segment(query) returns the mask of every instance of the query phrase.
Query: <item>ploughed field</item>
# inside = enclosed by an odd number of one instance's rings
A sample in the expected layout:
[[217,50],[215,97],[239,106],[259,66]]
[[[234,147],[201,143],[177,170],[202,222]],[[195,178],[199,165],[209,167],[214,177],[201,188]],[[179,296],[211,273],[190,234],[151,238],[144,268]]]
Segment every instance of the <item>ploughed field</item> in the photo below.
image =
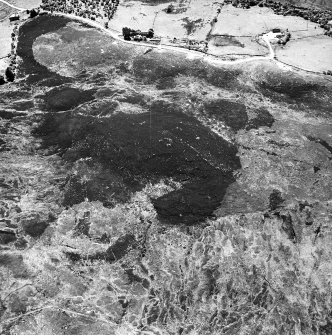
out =
[[1,331],[5,334],[234,334],[329,334],[332,324],[330,307],[331,249],[331,162],[332,154],[331,129],[331,85],[328,81],[283,69],[268,61],[237,66],[215,67],[206,62],[188,59],[182,54],[151,50],[118,42],[90,27],[65,18],[44,15],[28,21],[20,29],[17,52],[20,59],[17,82],[0,88],[0,141],[2,198],[0,204],[0,303]]

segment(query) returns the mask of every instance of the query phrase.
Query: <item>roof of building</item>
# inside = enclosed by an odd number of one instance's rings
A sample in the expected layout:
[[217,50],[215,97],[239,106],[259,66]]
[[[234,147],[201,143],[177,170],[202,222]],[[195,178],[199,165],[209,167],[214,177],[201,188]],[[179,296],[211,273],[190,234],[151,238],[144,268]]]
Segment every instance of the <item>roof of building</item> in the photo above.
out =
[[19,20],[20,16],[17,14],[12,14],[9,18],[10,21],[17,20]]

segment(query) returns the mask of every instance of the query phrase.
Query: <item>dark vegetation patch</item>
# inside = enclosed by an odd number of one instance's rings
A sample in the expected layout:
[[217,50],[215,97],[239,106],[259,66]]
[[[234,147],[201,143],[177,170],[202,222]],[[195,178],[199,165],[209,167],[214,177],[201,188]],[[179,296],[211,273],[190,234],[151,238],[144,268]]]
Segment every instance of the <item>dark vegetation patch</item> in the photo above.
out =
[[304,105],[305,107],[314,109],[325,114],[331,115],[332,106],[329,97],[332,93],[331,89],[317,82],[306,80],[294,73],[277,73],[273,71],[269,71],[264,74],[264,78],[259,81],[257,85],[264,95],[278,102],[282,101],[291,104]]
[[28,271],[25,264],[24,265],[23,256],[21,255],[14,254],[9,252],[7,253],[1,253],[0,256],[0,267],[5,267],[12,271],[14,278],[27,278],[28,274]]
[[246,130],[255,129],[257,129],[264,126],[269,127],[271,127],[275,121],[273,116],[264,108],[259,108],[254,110],[254,112],[255,116],[249,120],[249,121],[246,127]]
[[180,75],[191,77],[195,77],[199,79],[205,80],[209,83],[217,87],[230,89],[238,85],[237,80],[238,76],[241,74],[241,70],[210,66],[199,60],[188,60],[181,55],[169,54],[158,55],[158,57],[150,53],[146,55],[136,57],[133,62],[132,72],[137,78],[147,84],[153,84],[159,81],[169,80],[170,82]]
[[134,268],[126,268],[124,269],[130,283],[134,283],[136,282],[141,283],[143,287],[147,289],[150,287],[150,283],[146,278],[142,278],[136,274],[134,272]]
[[212,217],[214,212],[219,206],[223,198],[230,183],[234,182],[235,180],[230,172],[216,172],[213,176],[213,171],[209,171],[201,180],[196,180],[192,182],[188,182],[183,189],[181,189],[170,193],[152,201],[160,217],[165,221],[176,224],[182,222],[186,224],[193,224],[199,222],[201,218]]
[[24,232],[33,237],[38,237],[43,234],[49,223],[41,221],[31,225],[28,224],[23,226],[23,228]]
[[168,3],[171,1],[167,0],[141,0],[141,2],[146,3],[149,5],[154,6],[154,5],[158,5],[166,3]]
[[10,147],[7,145],[8,143],[2,139],[0,137],[0,152],[9,151],[10,151]]
[[284,214],[286,215],[281,215],[282,220],[282,224],[281,226],[284,231],[287,235],[290,240],[294,242],[296,242],[296,234],[294,229],[293,222],[292,218],[290,214]]
[[59,111],[65,111],[71,109],[76,106],[83,103],[94,99],[94,96],[95,90],[84,91],[76,88],[68,87],[61,87],[59,88],[55,88],[45,94],[44,100],[45,100],[47,110],[56,112]]
[[[69,113],[49,114],[43,117],[43,121],[36,131],[36,135],[43,137],[44,150],[59,152],[66,161],[74,163],[84,157],[92,162],[86,164],[86,171],[69,177],[64,187],[63,205],[70,206],[85,199],[102,201],[105,206],[112,206],[115,201],[126,201],[132,192],[142,189],[148,181],[157,182],[164,177],[171,177],[183,183],[183,188],[153,201],[161,219],[167,222],[192,224],[203,221],[207,217],[211,216],[220,203],[229,184],[233,182],[232,171],[241,167],[236,154],[236,148],[199,123],[196,119],[183,113],[181,106],[158,101],[150,105],[148,99],[138,92],[120,92],[116,97],[117,101],[141,105],[151,111],[137,115],[130,115],[112,112],[118,109],[118,104],[106,99],[99,103],[94,102],[78,107],[82,102],[91,100],[92,92],[85,92],[69,87],[61,87],[50,91],[44,97],[47,111],[69,110],[76,106],[75,110]],[[103,56],[103,64],[109,64],[115,68],[127,60],[133,59],[133,65],[127,68],[140,82],[157,85],[158,89],[176,88],[175,78],[180,75],[201,79],[215,86],[230,89],[237,86],[237,78],[241,71],[236,69],[216,68],[208,65],[199,60],[191,61],[173,53],[157,55],[150,53],[133,58],[131,48],[124,48],[111,44]],[[248,120],[244,105],[235,104],[220,117],[234,129],[242,129]],[[91,53],[94,48],[90,45],[82,54],[87,67],[101,63],[100,59]],[[103,83],[107,78],[106,74],[97,72],[95,77],[83,73],[82,80]],[[106,96],[116,91],[103,88],[99,91],[99,97]],[[93,171],[95,164],[103,167]],[[62,28],[58,26],[42,33]],[[87,170],[89,175],[88,181],[84,177]],[[108,117],[96,119],[95,115]],[[51,21],[58,18],[50,17]]]
[[39,82],[45,86],[54,86],[62,84],[69,81],[69,79],[61,76],[48,70],[48,68],[42,65],[35,60],[32,47],[35,40],[38,36],[54,31],[63,27],[71,20],[64,17],[55,17],[48,15],[42,15],[26,22],[20,27],[17,48],[17,55],[21,57],[23,61],[19,68],[18,68],[20,76],[29,76],[24,80],[27,85]]
[[133,62],[133,66],[132,70],[134,74],[137,78],[142,80],[146,83],[153,83],[158,80],[162,78],[173,78],[181,74],[186,74],[189,65],[182,58],[177,56],[171,57],[157,57],[153,54],[150,53],[143,56],[136,57]]
[[17,238],[15,233],[14,231],[4,230],[0,230],[0,244],[7,244],[16,241]]
[[32,212],[31,213],[24,215],[20,218],[20,224],[24,232],[29,235],[36,238],[41,236],[49,225],[49,218],[44,215],[44,213]]
[[156,86],[157,89],[162,90],[168,89],[172,89],[176,87],[176,83],[174,78],[172,77],[167,77],[163,78],[160,78],[157,83]]
[[[210,216],[220,203],[229,184],[233,182],[232,171],[241,167],[235,147],[212,132],[200,123],[196,119],[181,112],[181,107],[173,103],[158,100],[151,104],[149,112],[140,114],[127,114],[119,113],[106,118],[98,119],[90,117],[83,117],[75,113],[61,114],[49,114],[44,121],[36,131],[39,136],[43,136],[45,146],[55,146],[61,148],[67,161],[74,162],[82,158],[89,158],[95,163],[100,163],[104,168],[122,177],[127,190],[137,190],[143,188],[148,181],[157,182],[162,177],[171,177],[185,184],[183,188],[154,201],[158,213],[162,219],[176,223],[184,222],[190,224],[199,222]],[[74,179],[68,190],[77,189],[76,194],[84,187],[86,191],[76,198],[71,196],[70,204],[82,201],[86,193],[96,199],[103,193],[103,184],[105,189],[108,181],[100,183],[100,178],[97,173],[93,178],[89,187],[78,179]],[[175,202],[181,200],[182,205],[174,206]]]
[[271,91],[277,93],[278,97],[281,94],[291,99],[297,100],[300,99],[308,99],[308,94],[314,89],[318,89],[316,84],[309,83],[302,79],[294,77],[295,76],[291,74],[287,75],[280,75],[274,72],[266,72],[265,77],[259,84],[263,89],[266,89]]
[[30,109],[32,109],[34,106],[34,104],[32,100],[22,100],[20,101],[16,101],[12,103],[11,107],[19,111],[24,111]]
[[187,34],[189,35],[195,32],[197,27],[198,27],[202,24],[203,20],[202,19],[192,20],[191,20],[187,17],[181,20],[184,21],[183,25],[186,30],[187,30]]
[[31,97],[31,93],[29,89],[25,89],[22,87],[21,86],[18,90],[4,91],[1,92],[0,98],[0,102],[6,103],[11,103],[13,100],[18,99],[30,99]]
[[225,68],[208,66],[206,69],[206,73],[205,76],[203,71],[196,71],[196,75],[202,79],[206,79],[207,82],[217,87],[231,89],[237,87],[238,89],[238,84],[237,79],[240,74],[241,74],[241,70],[237,69],[229,69]]
[[93,39],[95,32],[96,28],[91,26],[84,22],[82,22],[78,20],[73,19],[72,21],[73,21],[85,29],[78,29],[74,26],[71,25],[69,26],[66,25],[65,27],[61,29],[61,40],[62,40],[66,43],[70,43],[74,42],[79,41],[88,37],[92,36]]
[[20,112],[18,112],[10,110],[0,110],[0,118],[3,119],[10,120],[16,117],[24,116],[27,114]]
[[283,204],[284,200],[282,197],[281,192],[278,190],[273,190],[269,197],[269,206],[271,210],[275,210],[281,206]]
[[212,36],[211,35],[210,40],[214,46],[236,46],[244,48],[246,46],[234,37],[232,36],[222,35],[224,36]]
[[[95,166],[92,162],[88,162],[87,167],[85,172],[70,176],[64,188],[64,193],[63,204],[66,206],[70,206],[82,202],[86,199],[90,201],[101,201],[105,207],[113,207],[115,202],[124,202],[129,199],[131,192],[136,189],[131,183],[130,187],[123,182],[121,175],[114,174],[106,166],[102,169],[94,170]],[[88,180],[84,180],[84,173],[91,173],[92,177]],[[70,152],[67,156],[70,156]]]
[[115,94],[118,91],[115,89],[110,88],[106,87],[105,87],[98,89],[96,93],[96,98],[100,99],[105,97],[109,97]]
[[137,244],[136,240],[134,235],[130,234],[126,234],[118,238],[118,240],[106,250],[105,256],[107,261],[112,262],[118,260],[122,258],[126,255],[129,250],[136,248]]
[[[329,319],[327,321],[325,325],[321,325],[319,326],[319,330],[322,335],[327,335],[332,333],[332,324],[331,319],[332,321],[332,315],[330,315],[330,317],[330,321]],[[331,312],[330,314],[332,314]]]
[[315,138],[311,136],[306,137],[311,141],[315,142],[321,145],[326,149],[332,154],[332,146],[324,140],[323,140],[319,138]]
[[223,122],[232,129],[236,131],[244,128],[248,121],[248,117],[246,111],[246,107],[244,104],[223,99],[219,99],[215,100],[209,101],[204,104],[205,111],[209,117],[213,117]]

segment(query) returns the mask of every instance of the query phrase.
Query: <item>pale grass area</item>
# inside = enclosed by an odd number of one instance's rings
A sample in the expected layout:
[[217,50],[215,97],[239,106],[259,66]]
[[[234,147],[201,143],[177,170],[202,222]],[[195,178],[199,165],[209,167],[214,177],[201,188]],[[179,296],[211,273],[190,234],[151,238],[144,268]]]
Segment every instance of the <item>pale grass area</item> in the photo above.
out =
[[9,20],[3,20],[5,21],[0,22],[0,58],[7,56],[11,51],[11,34],[13,30],[13,24],[11,24],[10,25]]
[[1,3],[0,4],[0,59],[0,74],[3,74],[4,71],[7,67],[9,62],[9,58],[3,58],[6,57],[11,51],[11,34],[13,30],[14,24],[9,22],[9,16],[16,11],[13,9],[7,8],[9,7]]
[[23,8],[32,9],[30,8],[35,8],[39,7],[39,5],[43,2],[40,0],[6,0],[7,2],[12,4],[15,6]]
[[180,38],[188,37],[187,31],[185,27],[185,19],[189,17],[189,20],[194,21],[202,19],[202,21],[198,23],[196,30],[190,35],[190,38],[195,39],[204,40],[206,36],[211,28],[210,23],[212,19],[216,14],[218,4],[208,0],[193,0],[191,1],[183,1],[183,9],[188,8],[184,12],[176,14],[167,14],[165,11],[170,3],[174,3],[176,2],[171,2],[153,6],[137,1],[133,1],[121,2],[115,15],[110,23],[110,27],[118,31],[121,31],[123,27],[127,26],[134,29],[147,30],[150,28],[154,29],[156,35],[173,38],[173,37]]
[[212,40],[209,44],[209,53],[216,56],[220,56],[229,54],[248,55],[268,55],[268,49],[264,42],[260,38],[260,45],[255,38],[251,37],[240,37],[234,39],[244,46],[236,45],[215,46]]
[[13,29],[10,23],[8,17],[15,11],[2,3],[0,3],[0,73],[3,68],[7,66],[7,60],[3,59],[2,58],[6,56],[10,53],[11,35]]
[[324,31],[318,24],[307,21],[300,17],[290,16],[283,16],[274,14],[271,8],[252,7],[249,9],[236,8],[230,5],[225,5],[222,9],[217,22],[213,30],[213,34],[241,36],[255,36],[266,32],[274,28],[288,29],[292,33],[292,37],[296,38],[306,36],[310,36],[324,33]]
[[332,38],[325,36],[321,36],[317,37],[312,37],[291,41],[283,48],[278,48],[276,52],[277,57],[279,60],[298,67],[302,68],[306,70],[322,72],[323,71],[332,70]]
[[4,72],[7,67],[8,67],[9,63],[9,62],[8,58],[4,59],[0,59],[0,75],[3,75]]

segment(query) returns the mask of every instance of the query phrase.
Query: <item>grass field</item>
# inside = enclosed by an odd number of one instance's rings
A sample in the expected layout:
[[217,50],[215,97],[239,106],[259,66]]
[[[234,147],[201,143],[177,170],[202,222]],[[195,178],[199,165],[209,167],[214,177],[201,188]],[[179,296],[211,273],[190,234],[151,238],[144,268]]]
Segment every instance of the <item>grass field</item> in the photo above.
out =
[[262,41],[261,44],[257,43],[257,39],[253,37],[237,37],[221,36],[213,37],[208,44],[209,48],[209,53],[214,55],[219,56],[230,54],[249,55],[253,56],[254,55],[264,55],[268,54],[268,50]]
[[39,7],[39,5],[43,2],[40,0],[5,0],[9,3],[13,4],[15,6],[25,8],[35,8]]
[[[204,39],[210,30],[210,23],[215,14],[219,5],[207,0],[189,0],[184,1],[170,2],[160,1],[145,2],[135,1],[129,1],[121,2],[115,16],[111,22],[111,27],[120,31],[122,27],[127,26],[136,29],[146,30],[153,27],[157,35],[181,38],[187,37],[189,34],[191,38],[200,39]],[[168,15],[166,12],[167,6],[172,3],[176,3],[174,13]]]
[[11,33],[13,28],[9,22],[8,18],[14,11],[14,10],[7,6],[1,3],[0,4],[0,47],[1,45],[0,52],[0,73],[7,65],[7,60],[3,58],[9,54],[11,50]]
[[279,60],[298,67],[302,68],[306,70],[323,72],[322,71],[332,70],[332,38],[325,36],[321,36],[317,37],[310,37],[305,39],[301,39],[292,41],[286,45],[286,47],[277,50],[277,57]]
[[[331,41],[323,37],[324,30],[317,24],[307,21],[300,17],[275,15],[271,8],[252,7],[248,9],[236,8],[231,5],[222,6],[220,14],[217,16],[217,9],[221,6],[220,3],[212,2],[205,0],[182,0],[173,2],[159,1],[126,1],[121,3],[115,17],[111,22],[111,28],[120,31],[125,26],[136,29],[147,30],[153,26],[156,35],[166,38],[188,38],[198,40],[209,40],[209,53],[218,56],[230,54],[249,55],[265,55],[268,51],[263,42],[258,43],[258,36],[275,28],[288,29],[292,35],[290,43],[285,48],[275,47],[279,58],[294,65],[303,65],[305,69],[322,71],[332,67],[330,59],[332,54],[329,46]],[[170,14],[165,13],[169,3],[174,4],[174,11]],[[212,26],[211,22],[216,15],[218,20]],[[316,46],[311,50],[310,45]]]
[[299,37],[315,35],[324,33],[323,29],[319,28],[319,25],[305,20],[303,18],[291,16],[282,16],[274,14],[270,8],[252,7],[248,10],[234,7],[229,5],[223,7],[213,30],[212,34],[225,34],[237,36],[255,36],[271,30],[274,28],[288,29],[295,38]]

